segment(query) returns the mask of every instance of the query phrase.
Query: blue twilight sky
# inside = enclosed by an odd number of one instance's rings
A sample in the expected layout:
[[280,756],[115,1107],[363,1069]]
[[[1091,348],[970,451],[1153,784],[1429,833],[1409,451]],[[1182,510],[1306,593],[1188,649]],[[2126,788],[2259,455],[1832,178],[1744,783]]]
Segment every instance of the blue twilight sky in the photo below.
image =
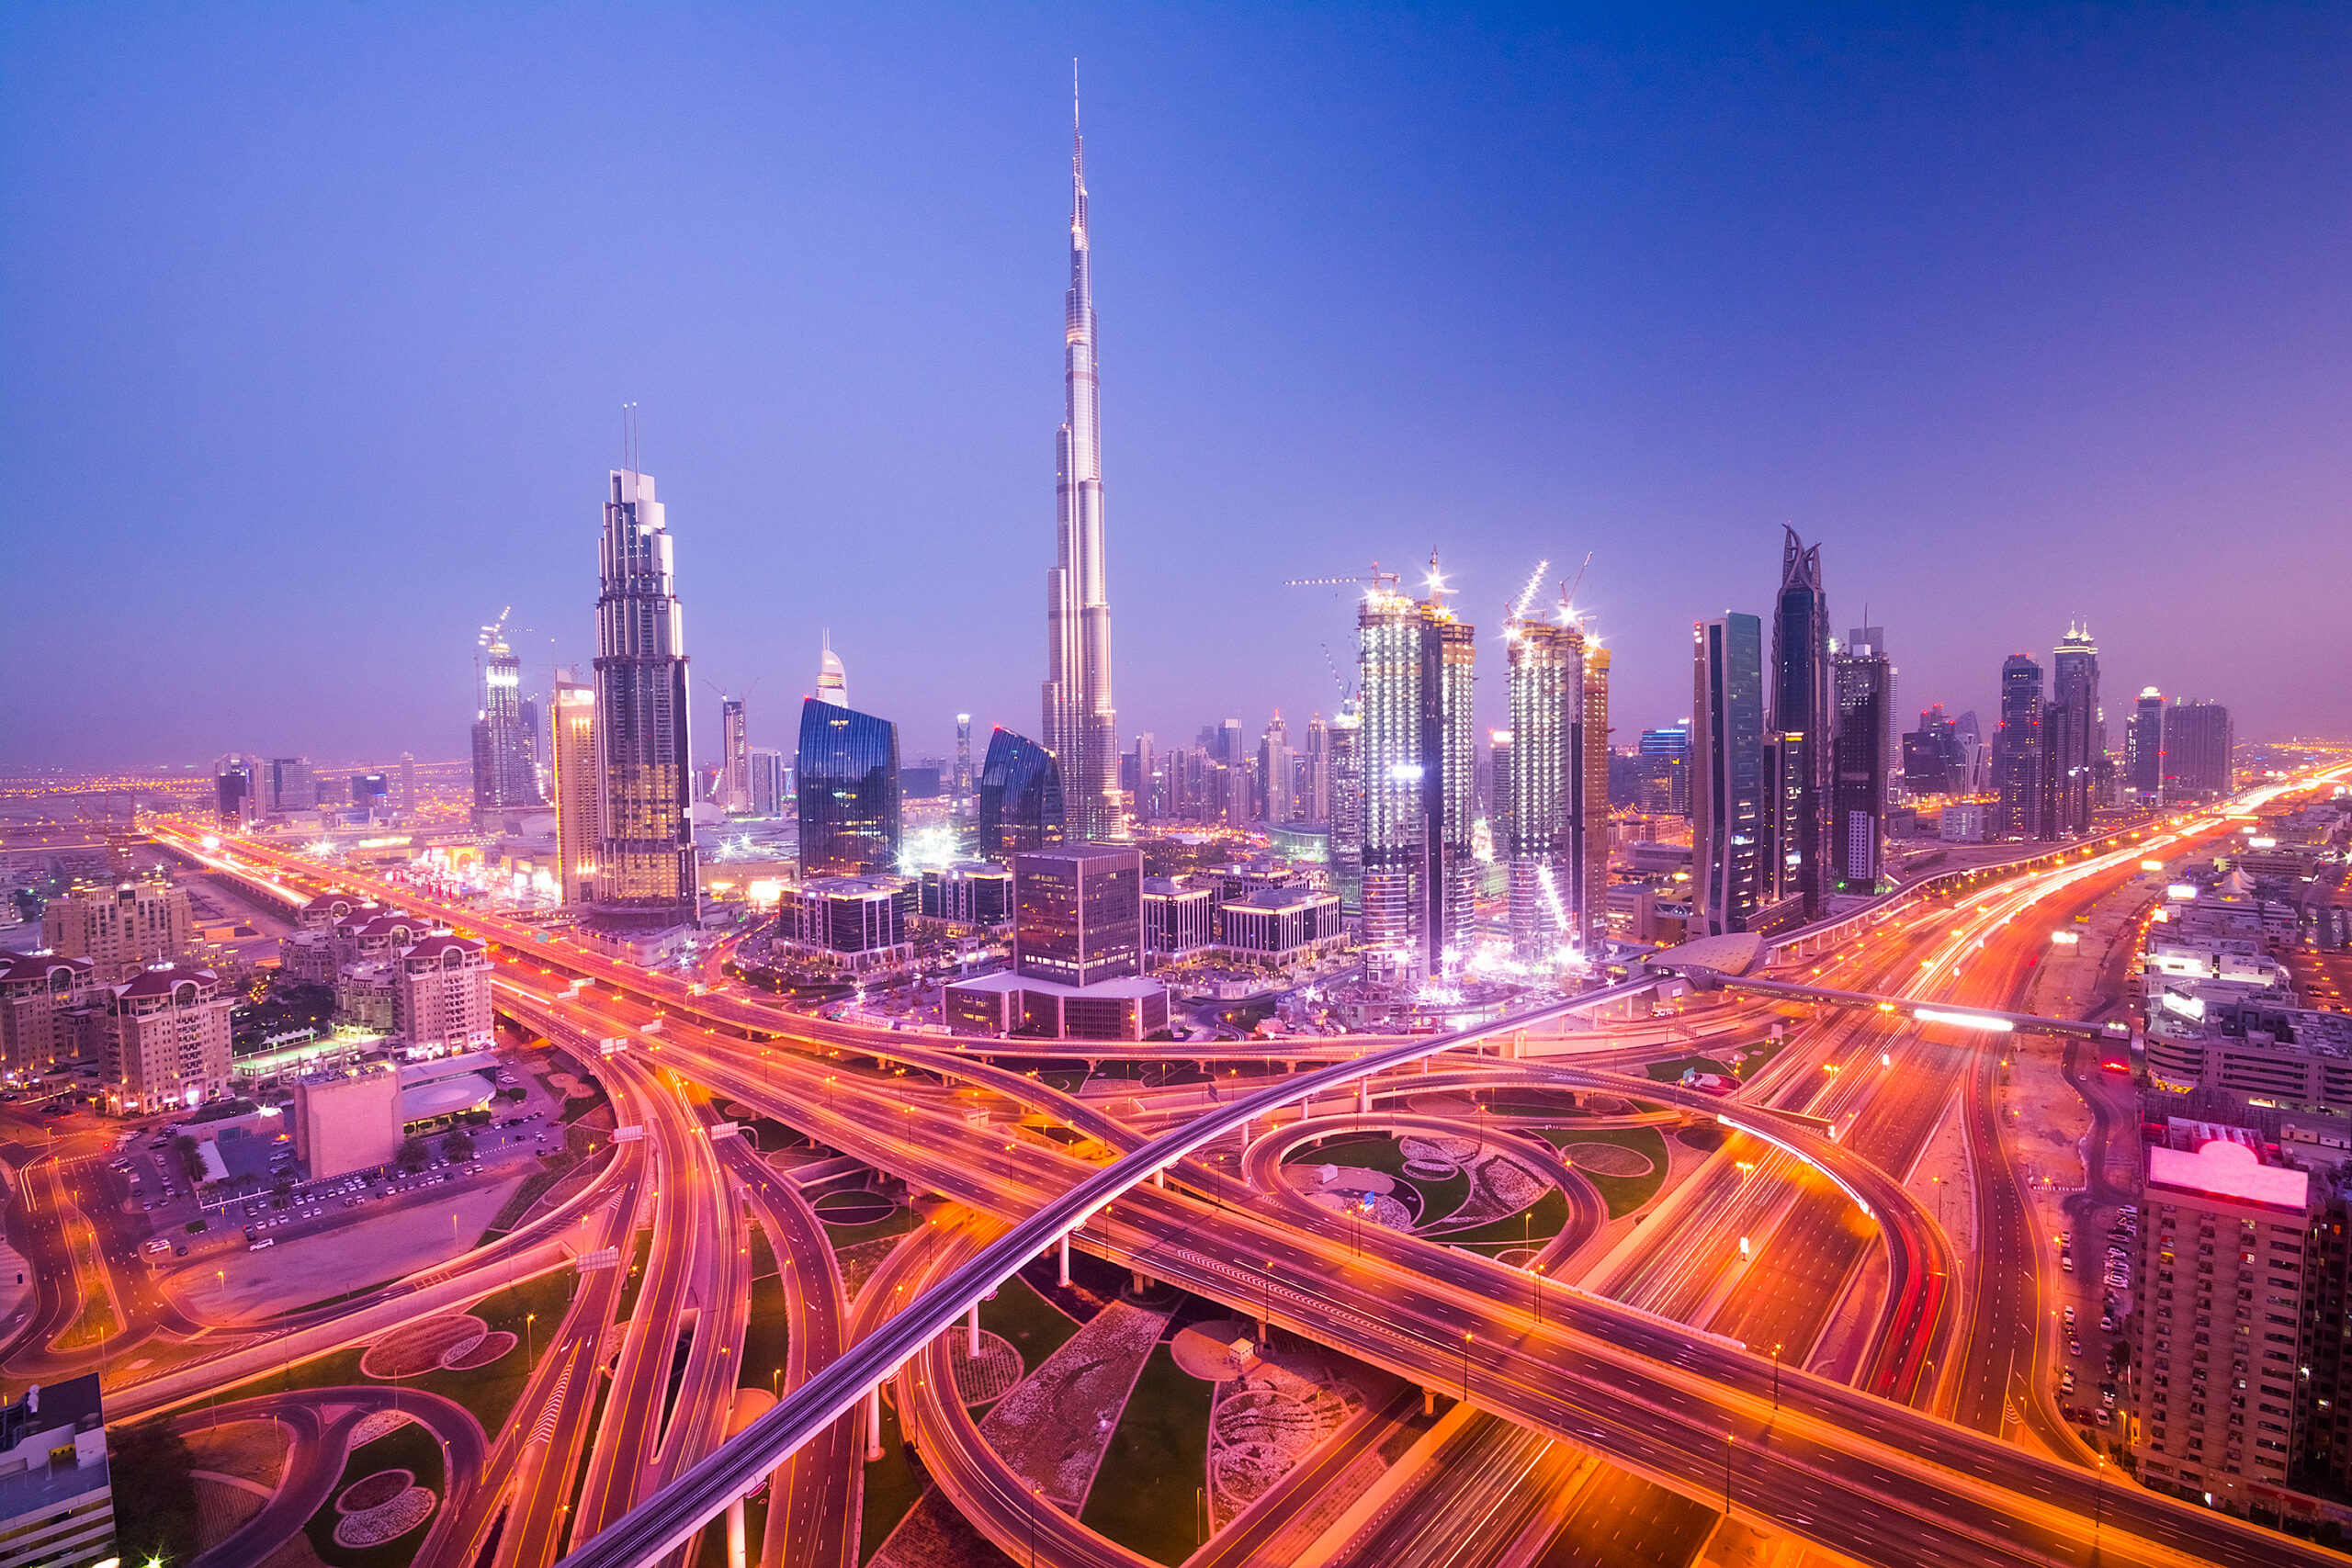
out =
[[[1281,581],[1442,558],[1483,629],[1542,556],[1563,577],[1592,552],[1583,597],[1616,652],[1618,739],[1689,710],[1689,622],[1770,603],[1783,519],[1824,542],[1833,626],[1886,626],[1905,705],[1989,708],[1999,662],[2086,617],[2102,646],[2110,725],[2141,685],[2228,701],[2248,737],[2352,729],[2352,11],[2339,5],[1897,8],[412,6],[11,6],[0,17],[1,762],[134,764],[244,749],[334,759],[463,753],[476,628],[507,605],[533,663],[590,658],[598,504],[629,400],[673,530],[706,754],[720,689],[751,689],[755,743],[785,745],[828,626],[859,705],[899,719],[910,755],[945,750],[955,710],[1035,732],[1061,383],[1069,58],[1082,56],[1102,333],[1109,548],[1121,729],[1185,743],[1204,722],[1331,708],[1323,646],[1350,657],[1350,597]],[[1490,638],[1481,700],[1500,719],[1500,646]]]

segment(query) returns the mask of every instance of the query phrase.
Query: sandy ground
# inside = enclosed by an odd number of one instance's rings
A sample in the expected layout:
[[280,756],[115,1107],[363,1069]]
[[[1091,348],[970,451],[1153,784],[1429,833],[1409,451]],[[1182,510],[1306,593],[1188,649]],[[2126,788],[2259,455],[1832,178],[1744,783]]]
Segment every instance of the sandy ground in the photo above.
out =
[[1114,1302],[1051,1356],[1028,1379],[995,1404],[980,1426],[983,1436],[1020,1477],[1043,1487],[1044,1498],[1075,1515],[1082,1506],[1098,1465],[1143,1365],[1158,1343],[1168,1314],[1123,1302]]
[[286,1312],[334,1296],[388,1281],[441,1263],[469,1249],[525,1179],[518,1177],[458,1194],[448,1200],[389,1213],[254,1252],[231,1252],[169,1276],[163,1283],[194,1314],[206,1320],[239,1319]]
[[183,1433],[192,1453],[194,1468],[255,1483],[274,1491],[280,1480],[288,1447],[286,1432],[274,1421],[249,1420],[228,1423],[217,1427],[199,1427]]
[[266,1497],[235,1485],[199,1475],[193,1481],[198,1505],[197,1540],[199,1550],[210,1550],[232,1534],[266,1506]]

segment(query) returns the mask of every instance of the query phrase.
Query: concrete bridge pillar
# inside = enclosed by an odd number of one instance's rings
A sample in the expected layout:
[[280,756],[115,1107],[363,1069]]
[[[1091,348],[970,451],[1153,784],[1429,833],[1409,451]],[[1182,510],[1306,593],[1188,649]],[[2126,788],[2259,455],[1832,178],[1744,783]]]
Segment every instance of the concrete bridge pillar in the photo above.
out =
[[1373,1110],[1370,1077],[1365,1077],[1358,1079],[1358,1110],[1360,1114],[1369,1114]]
[[727,1511],[727,1541],[729,1568],[747,1568],[745,1499],[739,1497],[729,1503]]
[[1066,1288],[1071,1284],[1069,1268],[1070,1245],[1069,1235],[1066,1231],[1059,1239],[1058,1253],[1058,1284]]
[[868,1393],[867,1408],[867,1445],[865,1459],[869,1462],[880,1460],[885,1456],[881,1441],[882,1414],[880,1384],[876,1383]]
[[1421,1390],[1423,1396],[1423,1416],[1435,1416],[1435,1393],[1432,1388],[1425,1387]]
[[978,1303],[975,1302],[969,1311],[967,1320],[967,1355],[976,1360],[981,1352],[981,1333]]

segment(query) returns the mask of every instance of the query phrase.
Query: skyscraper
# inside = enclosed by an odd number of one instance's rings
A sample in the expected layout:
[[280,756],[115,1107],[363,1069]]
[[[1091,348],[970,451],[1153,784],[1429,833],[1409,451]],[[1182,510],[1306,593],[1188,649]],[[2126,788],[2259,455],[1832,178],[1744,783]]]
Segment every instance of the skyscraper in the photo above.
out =
[[1571,905],[1584,949],[1589,953],[1600,946],[1609,901],[1610,796],[1609,787],[1610,733],[1611,651],[1587,632],[1584,649],[1582,721],[1576,739],[1582,785],[1575,793],[1571,808],[1571,883],[1581,890]]
[[1306,730],[1304,761],[1304,798],[1300,804],[1303,819],[1329,826],[1332,819],[1332,773],[1331,733],[1319,713],[1312,715]]
[[1496,791],[1498,799],[1497,850],[1507,861],[1510,925],[1514,954],[1523,963],[1545,963],[1577,935],[1572,908],[1581,892],[1573,883],[1572,849],[1583,715],[1584,644],[1577,628],[1541,618],[1515,618],[1506,625],[1510,731],[1497,731]]
[[978,851],[982,856],[1001,860],[1017,852],[1045,849],[1063,843],[1066,832],[1065,804],[1057,758],[1035,742],[999,726],[993,730],[981,772],[978,795]]
[[1112,695],[1109,605],[1105,565],[1095,316],[1091,295],[1088,197],[1074,101],[1069,287],[1065,299],[1066,415],[1057,437],[1057,556],[1048,576],[1048,669],[1043,690],[1044,741],[1061,765],[1073,836],[1089,841],[1113,839],[1124,829],[1116,807],[1116,722]]
[[2044,781],[2043,689],[2041,668],[2029,654],[2011,655],[2003,665],[1995,770],[1998,799],[1988,826],[1988,838],[2031,839],[2046,837],[2042,817]]
[[485,647],[481,670],[479,714],[472,729],[474,818],[477,828],[482,827],[499,811],[541,805],[529,732],[523,714],[520,689],[520,661],[500,635],[492,631]]
[[1131,816],[1138,822],[1158,819],[1164,812],[1164,806],[1159,796],[1159,783],[1160,761],[1157,752],[1155,736],[1150,732],[1140,732],[1136,737],[1132,750],[1135,782],[1129,803]]
[[1239,719],[1227,718],[1217,730],[1218,758],[1224,769],[1222,815],[1228,827],[1244,828],[1257,815],[1252,761]]
[[1286,726],[1277,709],[1261,740],[1258,758],[1259,789],[1262,819],[1271,827],[1293,820],[1293,755],[1287,740]]
[[400,809],[402,814],[413,813],[416,808],[415,787],[415,762],[412,753],[404,751],[400,756]]
[[597,756],[595,686],[559,675],[553,687],[551,758],[553,794],[557,815],[558,879],[563,904],[580,906],[594,899],[601,819]]
[[[1707,935],[1743,931],[1759,909],[1772,900],[1767,854],[1768,783],[1765,761],[1761,622],[1754,615],[1731,614],[1695,625],[1692,744],[1693,921]],[[1792,754],[1802,759],[1811,753],[1801,749]]]
[[1442,581],[1432,562],[1429,598],[1417,603],[1400,592],[1393,576],[1377,581],[1359,609],[1362,728],[1358,740],[1363,803],[1362,886],[1367,977],[1404,987],[1442,970],[1447,954],[1467,948],[1473,921],[1475,888],[1471,837],[1476,814],[1474,717],[1475,629],[1444,605]]
[[2126,788],[2143,803],[2151,804],[2161,800],[2166,777],[2164,732],[2165,702],[2157,687],[2148,685],[2138,696],[2126,735]]
[[1807,917],[1819,914],[1822,893],[1822,832],[1828,807],[1833,700],[1830,684],[1828,624],[1818,544],[1807,549],[1790,527],[1785,532],[1781,581],[1773,626],[1770,728],[1785,745],[1795,744],[1798,761],[1792,771],[1802,795],[1789,804],[1787,826],[1794,837],[1776,846],[1768,871],[1771,886],[1756,890],[1760,902],[1802,893]]
[[968,815],[972,806],[975,782],[971,748],[971,714],[960,713],[956,716],[956,753],[951,793],[951,809],[959,817]]
[[1886,709],[1891,671],[1887,660],[1871,644],[1857,641],[1833,659],[1833,682],[1838,709],[1834,737],[1829,867],[1837,891],[1846,894],[1874,893],[1880,873],[1888,790]]
[[1359,917],[1363,912],[1363,878],[1364,846],[1364,793],[1362,769],[1360,705],[1357,697],[1345,697],[1329,728],[1331,886],[1341,897],[1343,913]]
[[722,758],[718,801],[729,815],[749,815],[752,810],[750,758],[745,699],[741,697],[722,697]]
[[1984,739],[1980,723],[1973,710],[1965,710],[1954,723],[1954,740],[1960,761],[1961,775],[1957,787],[1960,793],[1971,795],[1982,795],[1989,786],[1989,747]]
[[1906,792],[1916,797],[1942,796],[1960,791],[1963,771],[1956,726],[1939,704],[1921,713],[1918,728],[1903,736],[1902,762]]
[[1688,817],[1690,810],[1690,728],[1688,720],[1679,726],[1666,726],[1642,731],[1638,745],[1638,756],[1643,766],[1645,793],[1641,804],[1645,809]]
[[799,863],[804,876],[887,874],[897,870],[902,831],[898,737],[895,723],[810,697],[804,699],[796,759]]
[[600,793],[595,898],[597,919],[607,925],[648,930],[691,922],[698,914],[697,860],[689,812],[693,803],[687,665],[670,536],[652,478],[636,470],[633,452],[630,468],[611,472],[604,508],[597,653],[593,664],[597,719]]
[[2185,795],[2219,795],[2233,788],[2233,730],[2227,708],[2207,700],[2174,703],[2164,715],[2165,798]]
[[2046,789],[2051,822],[2043,836],[2056,839],[2087,833],[2094,803],[2093,774],[2105,750],[2104,727],[2099,709],[2099,670],[2097,648],[2086,630],[2072,626],[2054,649],[2051,699],[2045,717]]

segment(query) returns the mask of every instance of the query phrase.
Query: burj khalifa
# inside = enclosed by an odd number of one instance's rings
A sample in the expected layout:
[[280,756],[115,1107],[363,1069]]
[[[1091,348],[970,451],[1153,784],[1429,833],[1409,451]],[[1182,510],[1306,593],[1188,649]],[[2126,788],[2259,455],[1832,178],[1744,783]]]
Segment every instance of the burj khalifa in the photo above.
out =
[[1044,742],[1059,761],[1071,838],[1096,841],[1124,836],[1125,823],[1119,803],[1116,723],[1111,687],[1110,620],[1105,571],[1095,316],[1091,294],[1087,192],[1074,98],[1070,280],[1066,299],[1066,416],[1057,436],[1057,559],[1047,582],[1048,671],[1043,688]]

